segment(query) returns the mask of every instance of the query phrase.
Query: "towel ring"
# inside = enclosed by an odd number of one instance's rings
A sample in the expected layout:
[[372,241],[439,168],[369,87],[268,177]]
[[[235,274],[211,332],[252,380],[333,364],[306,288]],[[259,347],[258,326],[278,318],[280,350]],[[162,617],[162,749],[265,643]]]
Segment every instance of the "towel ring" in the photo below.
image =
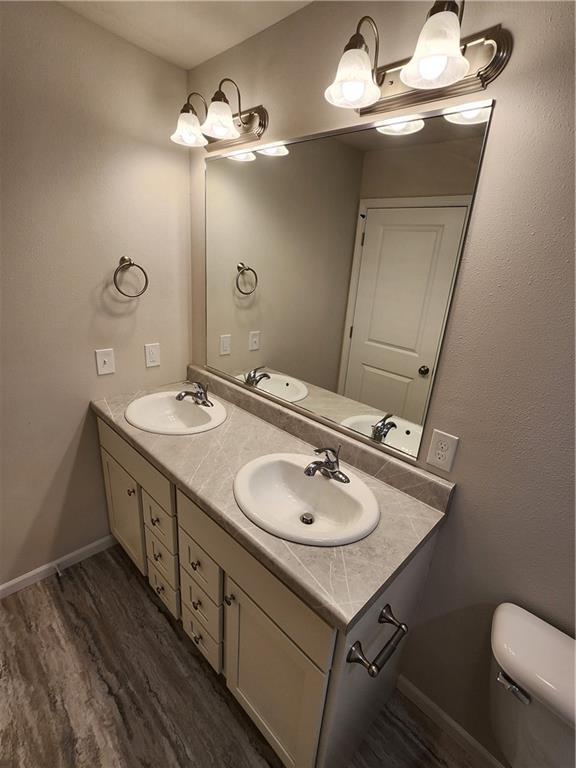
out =
[[[122,256],[119,262],[119,266],[115,270],[113,278],[114,285],[119,292],[124,296],[130,298],[136,298],[142,295],[147,290],[149,283],[148,275],[147,274],[143,267],[136,263],[130,258],[126,256]],[[141,291],[134,294],[130,294],[121,289],[118,283],[119,274],[123,271],[131,268],[134,267],[142,272],[144,279],[144,285]]]
[[[237,268],[236,287],[241,294],[246,296],[250,295],[254,293],[258,285],[258,276],[256,272],[253,268],[246,266],[242,261],[237,264]],[[254,277],[254,287],[250,290],[246,291],[240,288],[239,282],[242,275],[247,272],[251,272]]]

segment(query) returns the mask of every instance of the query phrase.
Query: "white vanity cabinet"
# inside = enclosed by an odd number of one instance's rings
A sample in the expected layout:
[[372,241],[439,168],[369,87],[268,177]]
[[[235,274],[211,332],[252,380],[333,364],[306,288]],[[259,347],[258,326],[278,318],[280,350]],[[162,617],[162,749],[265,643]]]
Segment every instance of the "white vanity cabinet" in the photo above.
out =
[[[383,607],[388,604],[397,619],[411,626],[417,614],[417,605],[427,573],[434,544],[434,535],[412,555],[379,596],[346,631],[332,626],[270,571],[183,492],[175,489],[171,482],[99,418],[98,422],[111,530],[142,572],[173,616],[180,617],[185,631],[216,672],[225,676],[228,688],[288,768],[344,768],[394,688],[399,652],[392,653],[403,632],[392,622],[379,623]],[[388,657],[377,676],[371,676],[367,668],[384,651]],[[366,666],[349,661],[352,647],[360,648]]]

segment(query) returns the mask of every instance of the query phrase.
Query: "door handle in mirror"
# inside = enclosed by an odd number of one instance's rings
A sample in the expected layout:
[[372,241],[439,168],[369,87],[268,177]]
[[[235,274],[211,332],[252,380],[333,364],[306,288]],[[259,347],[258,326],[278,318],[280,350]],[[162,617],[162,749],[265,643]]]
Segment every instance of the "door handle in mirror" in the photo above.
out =
[[424,377],[428,375],[430,371],[429,367],[425,365],[422,365],[418,370],[419,375]]

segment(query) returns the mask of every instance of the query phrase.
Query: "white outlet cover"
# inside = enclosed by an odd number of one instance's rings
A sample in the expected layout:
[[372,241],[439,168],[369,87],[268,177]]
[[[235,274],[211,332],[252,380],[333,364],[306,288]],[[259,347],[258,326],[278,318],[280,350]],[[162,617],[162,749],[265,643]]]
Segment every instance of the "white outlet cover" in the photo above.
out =
[[99,349],[95,350],[96,363],[97,367],[97,375],[106,375],[115,373],[115,362],[114,351],[111,347],[107,349]]
[[155,367],[160,366],[160,345],[157,341],[156,343],[149,343],[144,345],[145,353],[145,359],[146,367]]
[[432,433],[427,459],[427,463],[447,472],[451,470],[459,442],[459,438],[436,429]]
[[219,349],[220,349],[219,353],[221,356],[226,355],[231,355],[231,334],[224,334],[220,336],[220,345]]
[[254,331],[249,331],[249,338],[248,347],[249,351],[256,351],[260,349],[260,330]]

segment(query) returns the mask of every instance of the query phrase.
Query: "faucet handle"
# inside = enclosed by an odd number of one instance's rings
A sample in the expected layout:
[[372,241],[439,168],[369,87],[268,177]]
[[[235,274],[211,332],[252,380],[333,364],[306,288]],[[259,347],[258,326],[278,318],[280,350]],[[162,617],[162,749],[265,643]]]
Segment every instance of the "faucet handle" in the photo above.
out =
[[339,465],[339,456],[342,445],[339,445],[337,450],[330,447],[317,448],[313,451],[317,455],[325,454],[325,458],[328,463],[332,464],[337,469]]

